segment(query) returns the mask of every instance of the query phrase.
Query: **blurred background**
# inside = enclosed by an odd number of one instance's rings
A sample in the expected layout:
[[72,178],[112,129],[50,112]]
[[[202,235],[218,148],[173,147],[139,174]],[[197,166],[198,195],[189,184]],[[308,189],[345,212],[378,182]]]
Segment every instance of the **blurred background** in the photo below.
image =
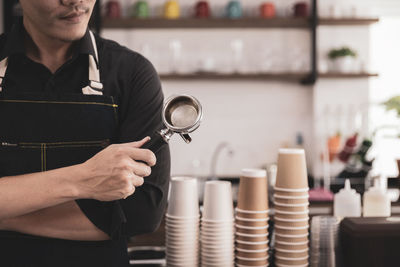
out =
[[[400,94],[399,76],[400,64],[400,36],[398,32],[400,25],[400,2],[395,0],[267,0],[252,0],[240,1],[218,0],[201,1],[189,0],[99,0],[90,26],[105,38],[112,39],[142,54],[152,62],[160,75],[165,96],[184,93],[194,95],[203,104],[204,118],[202,125],[193,135],[191,144],[187,145],[176,135],[171,142],[172,160],[172,174],[207,178],[238,177],[242,168],[266,168],[273,172],[278,149],[282,147],[305,147],[311,186],[329,188],[335,184],[343,184],[344,178],[355,177],[362,184],[374,177],[383,178],[383,183],[396,184],[398,176],[397,160],[400,156],[399,122],[398,113],[400,102],[395,96]],[[9,31],[15,16],[19,15],[18,1],[1,1],[1,31]]]

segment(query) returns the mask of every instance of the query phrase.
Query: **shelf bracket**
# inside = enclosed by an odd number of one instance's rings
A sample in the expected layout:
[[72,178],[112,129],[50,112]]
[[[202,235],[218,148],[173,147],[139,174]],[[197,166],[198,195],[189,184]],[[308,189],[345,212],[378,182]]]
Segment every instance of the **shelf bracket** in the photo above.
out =
[[311,73],[305,78],[301,81],[301,84],[306,85],[311,85],[315,84],[315,83],[318,78],[317,63],[317,35],[318,17],[317,0],[312,0],[312,4],[310,20],[311,40]]

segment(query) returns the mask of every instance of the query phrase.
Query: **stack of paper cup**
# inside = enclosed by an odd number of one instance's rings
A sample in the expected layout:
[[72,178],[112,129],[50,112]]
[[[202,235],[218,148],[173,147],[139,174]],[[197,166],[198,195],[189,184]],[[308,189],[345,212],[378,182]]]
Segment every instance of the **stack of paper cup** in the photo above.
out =
[[203,208],[203,213],[201,221],[201,262],[202,266],[228,267],[234,265],[234,222],[233,207],[231,183],[226,181],[208,181],[205,185]]
[[195,178],[183,177],[175,177],[171,179],[171,183],[168,207],[166,217],[166,258],[168,266],[197,267],[199,262],[199,244],[198,240],[199,234],[199,213],[198,194],[197,181]]
[[308,234],[309,226],[309,218],[308,183],[304,149],[280,149],[278,157],[278,166],[277,177],[274,194],[274,201],[275,213],[274,217],[275,227],[275,260],[276,266],[304,266],[308,266],[309,248]]
[[243,169],[240,180],[236,213],[236,266],[242,267],[247,266],[268,266],[269,263],[268,258],[268,222],[269,218],[268,213],[268,184],[265,170],[259,169]]

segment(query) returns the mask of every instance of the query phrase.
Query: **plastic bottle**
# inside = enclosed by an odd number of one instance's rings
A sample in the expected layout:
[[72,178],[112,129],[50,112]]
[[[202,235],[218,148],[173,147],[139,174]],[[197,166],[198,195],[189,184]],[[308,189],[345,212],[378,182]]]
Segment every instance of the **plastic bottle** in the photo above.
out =
[[377,178],[374,182],[374,186],[369,189],[363,196],[363,217],[389,217],[391,214],[391,204],[390,199],[383,188],[379,185],[379,181]]
[[334,196],[334,216],[343,217],[361,217],[361,199],[360,194],[356,193],[355,189],[351,189],[351,187],[349,179],[345,179],[345,187],[338,192]]

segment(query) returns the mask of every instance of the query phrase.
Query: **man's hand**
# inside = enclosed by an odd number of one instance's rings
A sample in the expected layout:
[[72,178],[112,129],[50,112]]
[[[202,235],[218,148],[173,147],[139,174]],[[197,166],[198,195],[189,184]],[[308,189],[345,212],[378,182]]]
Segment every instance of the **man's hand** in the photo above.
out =
[[151,166],[155,166],[156,160],[154,153],[147,149],[139,148],[151,139],[147,137],[139,141],[128,143],[111,145],[100,152],[85,162],[81,164],[83,175],[77,179],[76,184],[79,194],[81,198],[90,198],[102,201],[109,201],[128,197],[134,193],[136,187],[141,186],[145,182],[143,178],[151,174]]

